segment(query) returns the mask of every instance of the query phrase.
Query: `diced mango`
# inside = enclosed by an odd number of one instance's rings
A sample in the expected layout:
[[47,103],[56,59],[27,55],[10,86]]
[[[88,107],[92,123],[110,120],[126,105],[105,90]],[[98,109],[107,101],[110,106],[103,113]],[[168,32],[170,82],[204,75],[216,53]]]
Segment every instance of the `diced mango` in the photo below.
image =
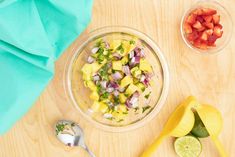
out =
[[95,112],[99,111],[100,105],[101,104],[97,101],[94,101],[91,107],[91,109]]
[[140,92],[144,92],[145,90],[145,85],[142,83],[137,83],[136,85],[138,88],[139,93]]
[[95,91],[93,91],[90,96],[91,99],[97,101],[99,100],[99,94]]
[[123,93],[120,93],[119,95],[119,99],[121,103],[125,103],[127,98]]
[[113,117],[117,120],[119,120],[125,118],[126,114],[121,113],[123,112],[113,111],[115,112],[112,112]]
[[107,104],[106,104],[102,102],[100,102],[100,106],[99,110],[103,113],[105,113],[106,112],[108,108]]
[[132,84],[130,84],[126,90],[125,92],[127,95],[131,95],[138,90],[138,87],[136,85]]
[[110,49],[116,50],[117,47],[120,46],[121,42],[122,44],[122,40],[113,40],[110,44]]
[[122,65],[126,65],[128,62],[128,56],[124,56],[121,60]]
[[133,80],[131,76],[125,76],[121,81],[120,85],[121,87],[122,88],[123,88],[132,83],[133,83]]
[[127,112],[127,108],[126,105],[123,104],[118,106],[118,110],[120,110],[122,112]]
[[147,60],[143,59],[140,60],[140,65],[139,66],[140,70],[147,72],[152,72],[152,67]]
[[121,71],[122,69],[122,62],[120,61],[114,61],[113,60],[112,65],[113,70],[117,70]]
[[86,87],[87,87],[92,91],[96,91],[97,89],[97,88],[93,81],[86,81],[84,82]]
[[135,67],[131,69],[131,71],[132,75],[136,78],[142,74],[142,71],[137,67]]

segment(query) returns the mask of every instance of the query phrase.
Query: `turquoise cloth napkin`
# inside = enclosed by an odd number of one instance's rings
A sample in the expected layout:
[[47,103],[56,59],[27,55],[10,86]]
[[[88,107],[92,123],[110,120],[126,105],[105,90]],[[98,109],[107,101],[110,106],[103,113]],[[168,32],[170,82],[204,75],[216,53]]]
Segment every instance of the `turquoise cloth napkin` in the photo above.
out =
[[52,78],[54,69],[54,63],[62,53],[86,27],[90,21],[92,5],[92,0],[0,0],[0,125],[0,134],[2,134],[9,130],[14,123],[25,114]]

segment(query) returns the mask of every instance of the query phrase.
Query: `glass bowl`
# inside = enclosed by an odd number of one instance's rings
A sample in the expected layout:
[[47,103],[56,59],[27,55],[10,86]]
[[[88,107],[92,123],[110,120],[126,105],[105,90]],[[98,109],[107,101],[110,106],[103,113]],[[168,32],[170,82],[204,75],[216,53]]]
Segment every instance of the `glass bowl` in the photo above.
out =
[[[228,43],[230,41],[233,30],[233,24],[231,16],[227,10],[218,2],[214,0],[203,0],[196,2],[190,9],[185,12],[181,20],[180,28],[181,32],[181,35],[186,45],[193,50],[200,53],[205,53],[212,54],[221,51]],[[217,10],[217,14],[221,15],[220,16],[220,23],[223,27],[223,36],[216,41],[216,46],[214,47],[209,47],[209,48],[205,50],[198,48],[194,46],[187,40],[185,31],[183,27],[186,17],[194,10],[198,8],[211,8]]]
[[[70,56],[65,70],[65,87],[68,94],[72,102],[85,119],[92,123],[93,125],[106,131],[116,132],[120,132],[130,130],[144,125],[148,121],[154,117],[159,112],[165,101],[168,93],[169,83],[169,74],[167,64],[161,51],[157,45],[147,35],[136,30],[131,28],[118,26],[111,26],[98,29],[89,33],[87,37],[83,39],[81,43],[72,56]],[[153,108],[147,111],[142,114],[135,115],[134,113],[130,113],[124,121],[120,122],[111,121],[104,118],[98,113],[93,113],[89,112],[89,108],[93,101],[89,97],[90,93],[91,93],[89,89],[84,87],[81,70],[82,66],[87,62],[87,58],[91,51],[92,47],[97,39],[102,38],[105,40],[111,40],[115,39],[128,40],[133,39],[133,37],[145,47],[146,54],[146,58],[153,67],[154,76],[152,78],[153,82],[152,91],[148,104]],[[140,100],[140,104],[141,104],[143,100]]]

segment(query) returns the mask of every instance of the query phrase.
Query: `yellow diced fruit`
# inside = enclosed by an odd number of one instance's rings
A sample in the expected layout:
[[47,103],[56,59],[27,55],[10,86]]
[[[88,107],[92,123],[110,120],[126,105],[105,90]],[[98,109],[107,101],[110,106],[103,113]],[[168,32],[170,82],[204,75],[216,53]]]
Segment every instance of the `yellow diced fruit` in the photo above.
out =
[[117,70],[121,71],[122,69],[122,62],[120,61],[114,61],[113,60],[112,65],[113,70]]
[[120,87],[123,88],[132,83],[133,83],[133,78],[132,80],[131,76],[126,76],[121,80]]
[[103,60],[101,64],[100,64],[97,62],[95,62],[91,64],[92,66],[92,74],[98,71],[107,61],[105,58],[104,61]]
[[101,104],[97,101],[94,101],[94,102],[91,107],[91,109],[95,112],[99,111],[100,105]]
[[121,113],[123,112],[113,111],[115,112],[112,112],[113,117],[117,120],[119,120],[125,118],[126,114]]
[[119,99],[121,103],[125,103],[127,98],[123,93],[120,93],[119,95]]
[[113,40],[110,44],[110,49],[116,50],[117,47],[120,46],[121,42],[122,44],[122,40]]
[[108,108],[107,104],[106,104],[102,102],[101,101],[99,110],[103,113],[105,113],[106,112]]
[[86,81],[86,87],[87,87],[92,91],[96,91],[97,89],[97,88],[93,81]]
[[127,110],[126,105],[122,104],[123,105],[119,105],[118,108],[123,114],[123,112],[127,112]]
[[126,92],[124,92],[128,95],[131,95],[138,90],[138,87],[133,84],[130,84],[126,90]]
[[135,85],[138,87],[138,91],[140,92],[144,92],[145,90],[145,85],[143,83],[139,83]]
[[93,91],[90,96],[91,99],[97,101],[99,100],[99,94],[95,91]]
[[140,66],[139,64],[140,70],[147,72],[152,72],[152,67],[148,62],[147,60],[143,59],[140,60]]
[[92,73],[92,65],[90,64],[84,64],[84,65],[81,70],[83,74],[83,79],[86,80],[91,77]]
[[128,56],[124,56],[121,60],[122,65],[126,65],[128,62]]

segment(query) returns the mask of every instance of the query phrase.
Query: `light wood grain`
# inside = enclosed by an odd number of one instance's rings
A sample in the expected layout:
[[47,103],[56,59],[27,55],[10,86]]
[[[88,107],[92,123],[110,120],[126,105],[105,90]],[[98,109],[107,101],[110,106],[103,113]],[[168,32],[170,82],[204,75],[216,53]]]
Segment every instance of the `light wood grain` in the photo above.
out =
[[[159,115],[143,127],[136,130],[124,133],[114,133],[104,132],[95,128],[85,121],[73,105],[69,103],[68,99],[65,95],[63,84],[63,72],[67,57],[72,53],[74,48],[78,46],[79,38],[71,45],[56,63],[55,76],[49,85],[44,91],[35,104],[25,116],[6,134],[0,138],[0,157],[67,157],[88,156],[82,149],[78,148],[71,149],[63,146],[54,136],[53,127],[54,123],[60,119],[69,119],[78,122],[84,129],[87,144],[95,153],[99,157],[137,157],[153,140],[160,132],[166,119],[176,106],[187,96],[191,94],[197,96],[200,101],[212,104],[220,110],[224,119],[224,127],[222,132],[220,138],[226,149],[232,157],[235,153],[235,58],[235,38],[234,33],[231,41],[227,47],[219,53],[214,55],[204,55],[196,54],[186,47],[181,38],[179,28],[180,19],[184,11],[192,5],[193,1],[186,0],[95,0],[93,10],[92,20],[84,35],[88,32],[97,28],[109,25],[123,25],[135,28],[145,33],[150,36],[156,41],[163,51],[168,63],[170,71],[171,83],[169,95],[167,100]],[[172,146],[173,138],[167,138],[155,154],[156,157],[176,157]],[[203,151],[201,156],[212,157],[217,157],[218,154],[212,142],[208,139],[202,139]],[[235,21],[235,0],[224,0],[220,2],[229,10]]]

